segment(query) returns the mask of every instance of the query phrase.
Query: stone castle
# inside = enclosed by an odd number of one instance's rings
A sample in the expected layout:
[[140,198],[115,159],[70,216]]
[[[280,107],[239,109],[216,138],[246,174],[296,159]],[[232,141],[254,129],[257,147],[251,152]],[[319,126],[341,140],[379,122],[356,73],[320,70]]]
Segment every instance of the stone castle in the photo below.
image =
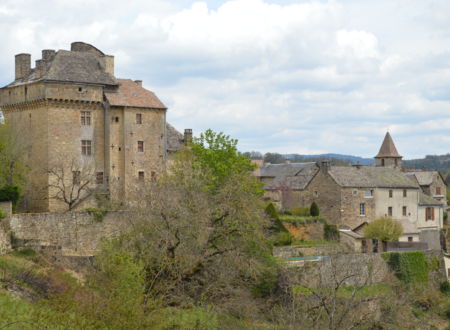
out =
[[[26,163],[30,165],[22,210],[38,212],[61,211],[68,210],[64,198],[75,198],[77,193],[86,194],[78,196],[77,205],[85,207],[89,205],[88,191],[105,195],[113,201],[126,202],[133,199],[133,189],[143,183],[155,180],[165,168],[168,154],[179,149],[184,136],[166,123],[167,108],[154,93],[142,87],[142,80],[117,79],[114,74],[114,57],[105,54],[94,46],[81,42],[73,42],[70,50],[43,50],[41,58],[31,68],[31,54],[19,54],[15,56],[15,80],[0,90],[0,107],[8,124],[30,143],[26,153]],[[192,135],[191,130],[186,130],[187,139]]]

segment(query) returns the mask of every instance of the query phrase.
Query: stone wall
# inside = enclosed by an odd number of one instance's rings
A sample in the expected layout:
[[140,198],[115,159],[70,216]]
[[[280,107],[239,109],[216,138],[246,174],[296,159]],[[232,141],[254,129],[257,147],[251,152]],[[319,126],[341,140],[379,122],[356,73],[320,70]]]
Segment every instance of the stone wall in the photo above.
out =
[[15,244],[24,247],[31,247],[37,249],[53,249],[60,250],[60,254],[64,256],[93,256],[99,249],[103,239],[117,236],[127,230],[131,225],[129,213],[125,211],[115,211],[113,212],[108,212],[101,221],[97,221],[88,212],[70,213],[14,214],[11,218],[10,225],[14,238]]
[[340,244],[330,244],[332,245],[314,246],[294,246],[278,247],[274,248],[273,253],[274,257],[283,259],[287,259],[292,257],[305,256],[322,256],[335,255],[341,253],[352,252],[347,246]]

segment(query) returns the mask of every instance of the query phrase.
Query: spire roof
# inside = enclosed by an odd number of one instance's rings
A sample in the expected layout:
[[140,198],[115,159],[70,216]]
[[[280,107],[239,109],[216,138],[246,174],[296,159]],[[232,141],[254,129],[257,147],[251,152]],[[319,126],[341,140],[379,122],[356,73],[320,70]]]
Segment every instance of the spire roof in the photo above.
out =
[[392,139],[391,135],[387,132],[384,139],[380,149],[378,153],[375,157],[376,158],[389,157],[397,158],[401,158],[403,156],[400,156],[396,148]]

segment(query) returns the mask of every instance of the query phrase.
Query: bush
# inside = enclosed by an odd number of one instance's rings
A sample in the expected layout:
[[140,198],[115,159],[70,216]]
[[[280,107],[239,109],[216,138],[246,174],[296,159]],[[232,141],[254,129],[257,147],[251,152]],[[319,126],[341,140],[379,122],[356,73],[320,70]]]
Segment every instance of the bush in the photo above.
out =
[[320,216],[319,215],[319,210],[318,205],[314,202],[313,201],[310,207],[310,215],[314,217]]
[[423,252],[413,251],[415,252],[393,253],[382,253],[382,256],[388,264],[395,274],[402,282],[407,283],[423,283],[428,282],[428,266],[425,254]]
[[1,202],[6,201],[11,201],[12,203],[13,210],[15,210],[17,204],[21,196],[21,191],[20,187],[16,186],[7,185],[0,188],[0,200]]
[[89,213],[89,214],[93,216],[94,220],[98,222],[102,222],[104,217],[107,213],[108,212],[106,209],[96,208],[86,208],[85,211]]
[[339,230],[338,230],[336,225],[332,224],[325,223],[324,226],[324,239],[328,241],[339,241],[340,237],[340,235]]
[[203,308],[198,307],[189,309],[169,310],[166,316],[166,322],[163,329],[218,329],[218,321],[217,316],[210,308],[205,309]]
[[445,281],[440,284],[440,291],[445,294],[450,295],[450,283],[447,281]]
[[265,212],[268,217],[272,219],[278,219],[279,215],[278,216],[278,212],[276,208],[272,202],[269,202],[265,209]]
[[291,215],[303,217],[306,217],[310,215],[310,208],[302,206],[298,206],[298,207],[291,208],[289,211]]
[[273,242],[273,245],[278,246],[284,246],[291,245],[294,239],[293,235],[288,232],[279,232],[276,236]]
[[0,207],[0,220],[5,218],[7,217],[7,213],[2,209]]

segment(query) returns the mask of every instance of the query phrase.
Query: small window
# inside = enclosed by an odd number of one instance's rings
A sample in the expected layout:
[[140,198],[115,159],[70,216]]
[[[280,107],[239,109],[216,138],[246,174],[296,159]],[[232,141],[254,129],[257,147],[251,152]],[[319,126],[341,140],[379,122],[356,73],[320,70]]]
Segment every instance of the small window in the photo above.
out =
[[114,123],[114,122],[117,123],[119,122],[119,117],[115,116],[114,116],[112,117],[111,118],[111,122]]
[[392,216],[393,214],[393,208],[392,207],[388,207],[388,216]]
[[365,203],[360,203],[360,216],[365,216]]
[[403,197],[407,197],[407,191],[405,188],[403,191]]
[[73,176],[73,184],[76,185],[80,184],[81,180],[80,175],[81,177],[81,175],[80,171],[74,171],[72,172]]
[[434,208],[432,207],[427,207],[426,209],[425,220],[427,221],[431,220],[430,221],[434,220]]
[[81,111],[81,125],[86,126],[90,126],[91,124],[91,112],[89,111]]
[[402,208],[402,214],[403,216],[407,216],[407,208],[408,207],[404,206]]
[[137,144],[137,149],[138,149],[137,151],[142,153],[143,151],[144,153],[144,141],[138,141]]
[[138,174],[138,178],[141,182],[142,181],[146,178],[145,177],[144,171],[139,171]]
[[142,115],[141,113],[137,113],[136,116],[136,124],[142,124]]
[[436,195],[441,195],[441,187],[436,187]]
[[385,165],[385,160],[383,159],[381,159],[381,166],[384,167]]
[[365,198],[372,198],[373,196],[373,190],[365,190]]
[[314,197],[318,197],[319,196],[319,192],[318,191],[314,191]]
[[408,237],[408,242],[413,242],[413,237]]
[[96,184],[103,184],[104,182],[104,176],[103,172],[97,172],[96,175]]
[[115,122],[118,123],[119,121],[119,117],[115,117]]
[[392,198],[393,196],[393,190],[389,190],[389,198]]
[[81,140],[81,151],[82,155],[92,155],[92,141],[90,140]]
[[357,190],[353,190],[352,192],[354,196],[355,194],[355,197],[358,193],[358,191]]

